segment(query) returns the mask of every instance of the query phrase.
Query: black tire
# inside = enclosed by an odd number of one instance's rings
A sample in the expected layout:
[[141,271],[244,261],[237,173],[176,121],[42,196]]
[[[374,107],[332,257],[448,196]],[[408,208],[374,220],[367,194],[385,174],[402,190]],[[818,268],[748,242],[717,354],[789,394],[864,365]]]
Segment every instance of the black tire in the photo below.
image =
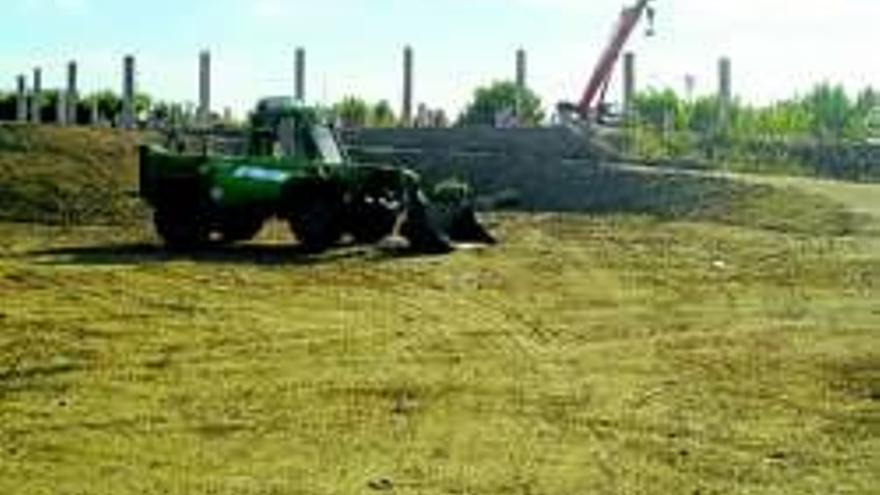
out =
[[407,218],[401,227],[400,234],[410,242],[410,249],[414,252],[428,254],[445,254],[455,251],[448,237],[438,229],[426,210],[424,205],[416,204],[410,207],[407,213]]
[[309,186],[303,186],[292,188],[286,192],[287,200],[287,215],[290,227],[304,249],[312,253],[318,253],[327,250],[339,241],[343,233],[343,205],[341,195],[328,185],[316,184]]
[[221,237],[220,243],[232,243],[252,240],[264,226],[264,218],[258,217],[244,215],[234,216],[224,219],[218,229]]
[[154,212],[154,225],[157,233],[163,240],[167,247],[176,250],[186,250],[201,247],[209,241],[210,232],[207,224],[196,211],[172,211],[164,209],[159,209]]
[[353,236],[356,243],[361,244],[373,244],[378,242],[391,234],[399,216],[398,212],[379,201],[370,201],[363,199],[358,201],[352,206],[349,218],[348,232]]

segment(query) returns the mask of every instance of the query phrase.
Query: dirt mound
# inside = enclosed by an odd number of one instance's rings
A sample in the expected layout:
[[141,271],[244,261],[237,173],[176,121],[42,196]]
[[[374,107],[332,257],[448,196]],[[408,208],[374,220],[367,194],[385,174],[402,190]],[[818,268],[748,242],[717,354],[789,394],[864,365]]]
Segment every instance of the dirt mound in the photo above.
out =
[[439,130],[420,129],[416,130],[375,130],[358,134],[351,140],[353,157],[368,162],[384,161],[416,169],[429,183],[455,177],[473,185],[487,207],[527,211],[542,211],[645,214],[668,220],[697,220],[797,233],[845,234],[851,231],[853,220],[844,207],[824,198],[792,189],[783,189],[718,177],[646,171],[605,163],[602,151],[576,140],[573,134],[564,129],[508,130],[465,129]]
[[0,125],[0,219],[55,224],[115,224],[127,222],[143,214],[143,209],[130,194],[137,186],[136,147],[140,137],[136,134],[106,129],[41,127],[12,125]]

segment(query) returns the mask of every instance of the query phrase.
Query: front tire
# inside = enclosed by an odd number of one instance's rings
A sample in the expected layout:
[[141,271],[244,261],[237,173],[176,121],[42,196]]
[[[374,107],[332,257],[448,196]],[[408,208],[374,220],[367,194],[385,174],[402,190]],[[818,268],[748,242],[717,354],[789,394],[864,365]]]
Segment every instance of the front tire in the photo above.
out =
[[357,244],[373,244],[380,241],[392,233],[399,217],[399,212],[378,200],[361,199],[354,204],[350,214],[348,230]]
[[288,199],[287,215],[290,227],[304,249],[311,253],[320,253],[335,245],[343,235],[343,204],[341,196],[330,185],[315,184],[293,188],[287,192]]

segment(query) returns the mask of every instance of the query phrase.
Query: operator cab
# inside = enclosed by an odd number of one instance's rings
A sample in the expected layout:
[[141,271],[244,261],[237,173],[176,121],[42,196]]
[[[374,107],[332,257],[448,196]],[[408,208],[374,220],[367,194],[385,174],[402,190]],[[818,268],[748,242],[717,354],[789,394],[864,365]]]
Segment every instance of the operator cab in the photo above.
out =
[[305,158],[310,161],[336,165],[342,165],[348,162],[339,144],[339,140],[332,127],[321,120],[313,109],[304,107],[291,97],[271,97],[260,100],[251,116],[251,132],[250,147],[253,154],[267,156]]

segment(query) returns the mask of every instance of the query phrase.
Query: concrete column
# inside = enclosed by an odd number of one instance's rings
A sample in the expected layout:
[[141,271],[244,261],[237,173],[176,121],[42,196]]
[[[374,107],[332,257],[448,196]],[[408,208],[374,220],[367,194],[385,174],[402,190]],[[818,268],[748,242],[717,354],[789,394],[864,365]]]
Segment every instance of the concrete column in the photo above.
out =
[[17,107],[16,118],[18,122],[26,122],[28,119],[28,107],[27,94],[26,75],[19,75],[17,78]]
[[523,48],[516,51],[516,81],[517,89],[515,114],[519,123],[520,118],[522,114],[522,99],[527,86],[527,53]]
[[211,56],[209,51],[205,50],[200,53],[199,72],[199,97],[198,120],[199,124],[205,126],[210,125],[211,101]]
[[516,54],[516,83],[518,87],[523,88],[527,88],[527,52],[523,49],[519,49]]
[[726,57],[722,57],[719,62],[719,120],[718,124],[721,130],[726,130],[729,124],[730,108],[732,100],[732,67],[731,60]]
[[67,100],[65,91],[59,89],[57,93],[56,106],[56,124],[60,126],[66,126],[68,122],[67,115],[68,108],[67,107]]
[[404,50],[404,63],[403,70],[404,74],[403,81],[403,98],[401,114],[401,124],[406,127],[412,126],[413,96],[413,81],[414,59],[413,49],[408,45]]
[[632,115],[636,90],[636,60],[634,52],[627,52],[624,56],[624,61],[623,68],[624,72],[623,77],[623,85],[624,93],[623,97],[624,105],[624,113],[628,118]]
[[66,122],[71,125],[77,125],[78,84],[78,69],[76,61],[69,61],[67,69],[66,114]]
[[33,76],[33,87],[31,99],[31,122],[37,124],[41,123],[42,99],[42,69],[38,67],[34,69]]
[[135,84],[135,58],[130,55],[125,57],[124,56],[123,67],[122,112],[120,122],[120,127],[124,129],[133,129],[135,126],[135,111],[134,106]]
[[306,96],[306,84],[305,80],[306,74],[306,53],[304,48],[301,47],[296,49],[295,56],[295,97],[297,101],[305,102]]
[[92,101],[90,115],[90,122],[92,126],[98,126],[100,123],[100,111],[97,99],[93,99]]

